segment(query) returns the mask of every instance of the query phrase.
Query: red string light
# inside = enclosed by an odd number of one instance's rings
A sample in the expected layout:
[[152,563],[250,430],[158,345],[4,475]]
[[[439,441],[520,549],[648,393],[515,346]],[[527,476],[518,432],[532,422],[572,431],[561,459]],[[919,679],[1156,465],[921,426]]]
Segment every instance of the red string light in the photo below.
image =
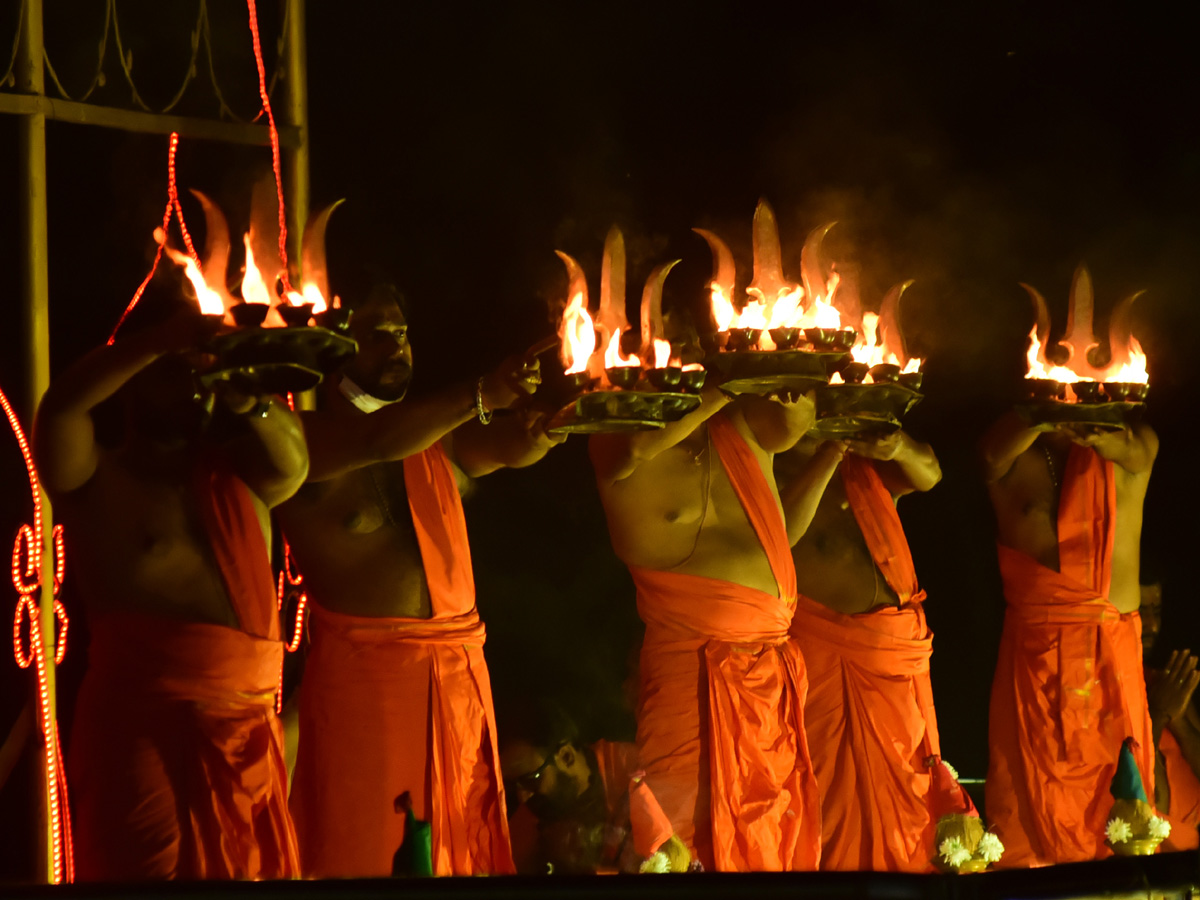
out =
[[[27,472],[33,504],[33,525],[22,524],[17,532],[11,561],[12,579],[19,597],[13,620],[13,640],[14,656],[18,666],[23,669],[35,665],[37,676],[37,710],[45,754],[47,803],[53,837],[52,856],[53,866],[52,879],[55,884],[73,880],[73,857],[70,841],[69,815],[65,814],[67,790],[57,725],[52,715],[45,650],[41,630],[40,611],[33,597],[41,585],[42,542],[44,538],[40,482],[26,435],[6,395],[0,389],[0,402],[20,449]],[[56,596],[65,572],[65,545],[60,525],[51,531],[54,545],[53,606],[55,617],[62,627],[54,662],[60,662],[65,652],[68,621],[65,609]],[[22,624],[27,616],[29,625],[29,652],[25,654],[21,639]]]
[[272,152],[272,165],[276,183],[279,227],[279,255],[282,266],[281,279],[285,293],[292,291],[288,274],[288,262],[286,246],[287,235],[285,207],[282,180],[279,139],[267,88],[266,73],[262,53],[258,26],[256,4],[255,0],[247,0],[252,41],[258,76],[260,97],[268,122],[268,128]]
[[[168,198],[161,226],[162,233],[166,235],[173,213],[177,218],[186,248],[190,256],[200,266],[200,261],[185,222],[178,196],[176,174],[176,156],[179,143],[179,136],[177,132],[172,132],[169,140],[168,163]],[[109,346],[113,344],[120,327],[139,302],[145,290],[155,273],[163,253],[163,244],[159,243],[150,271],[138,287],[129,303],[116,324],[107,342]]]

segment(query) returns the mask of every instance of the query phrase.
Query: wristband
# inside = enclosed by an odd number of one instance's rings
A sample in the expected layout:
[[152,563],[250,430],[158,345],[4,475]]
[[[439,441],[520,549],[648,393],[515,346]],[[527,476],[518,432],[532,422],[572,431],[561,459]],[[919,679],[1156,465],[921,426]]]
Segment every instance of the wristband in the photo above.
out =
[[492,421],[493,411],[487,409],[483,403],[482,390],[483,378],[481,377],[477,383],[477,388],[475,394],[475,407],[479,422],[484,425],[488,424]]

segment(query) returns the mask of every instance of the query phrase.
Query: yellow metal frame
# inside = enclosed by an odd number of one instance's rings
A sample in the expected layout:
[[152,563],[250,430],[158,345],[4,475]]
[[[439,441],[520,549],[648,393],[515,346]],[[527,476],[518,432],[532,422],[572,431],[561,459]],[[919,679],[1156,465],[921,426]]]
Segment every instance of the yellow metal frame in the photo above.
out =
[[[22,338],[26,349],[27,387],[25,408],[31,417],[48,387],[50,370],[47,214],[46,124],[50,120],[166,135],[174,131],[185,137],[258,145],[270,144],[267,126],[121,109],[47,97],[45,90],[43,23],[43,0],[23,0],[18,53],[14,69],[15,92],[0,92],[0,112],[19,116],[22,254]],[[304,0],[285,0],[285,47],[287,100],[278,132],[286,160],[290,253],[299,259],[299,244],[307,216],[309,197],[309,163],[307,129],[307,85]],[[43,496],[42,588],[39,605],[41,622],[50,623],[42,629],[51,712],[55,717],[55,637],[53,599],[52,511],[47,498]],[[41,848],[40,878],[47,883],[53,881],[53,836],[48,807],[48,790],[42,790],[37,817]]]

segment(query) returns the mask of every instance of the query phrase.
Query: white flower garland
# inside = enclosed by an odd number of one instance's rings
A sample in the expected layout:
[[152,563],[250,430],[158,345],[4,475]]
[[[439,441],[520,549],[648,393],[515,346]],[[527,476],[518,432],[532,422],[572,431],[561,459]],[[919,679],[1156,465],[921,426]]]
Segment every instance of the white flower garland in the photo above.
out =
[[990,864],[999,861],[1004,852],[1004,847],[998,836],[990,832],[986,832],[980,839],[976,849],[976,855],[981,859]]
[[639,872],[643,874],[665,874],[670,872],[670,862],[669,858],[665,852],[660,850],[656,852],[641,863],[639,867]]
[[1171,834],[1171,824],[1161,817],[1155,816],[1149,821],[1148,830],[1150,838],[1156,841],[1160,841],[1164,840]]
[[971,859],[971,853],[958,837],[944,839],[939,846],[939,852],[944,862],[952,868],[957,868]]
[[1112,844],[1124,843],[1132,838],[1132,829],[1129,823],[1119,817],[1115,817],[1107,822],[1105,833],[1107,838]]

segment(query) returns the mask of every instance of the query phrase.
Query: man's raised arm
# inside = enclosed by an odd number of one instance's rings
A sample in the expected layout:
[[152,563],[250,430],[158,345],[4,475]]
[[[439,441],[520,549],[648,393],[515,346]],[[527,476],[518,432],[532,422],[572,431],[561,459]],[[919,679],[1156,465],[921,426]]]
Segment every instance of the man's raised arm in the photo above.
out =
[[247,396],[223,391],[220,400],[232,413],[241,419],[243,433],[222,445],[221,451],[233,469],[252,491],[270,508],[277,506],[293,495],[305,481],[308,470],[308,458],[303,429],[296,414],[277,398]]
[[994,423],[985,434],[980,443],[980,453],[983,466],[985,483],[993,484],[1003,478],[1011,469],[1018,457],[1032,446],[1040,434],[1052,430],[1054,426],[1047,424],[1033,426],[1016,411],[1011,410]]
[[519,398],[532,392],[537,374],[536,361],[531,367],[518,357],[509,360],[477,382],[458,385],[417,400],[406,399],[365,415],[346,416],[320,412],[303,413],[301,418],[308,443],[309,463],[308,481],[324,481],[375,463],[400,460],[424,451],[461,425],[478,416],[480,402],[486,412],[508,408]]
[[1080,445],[1094,449],[1101,457],[1112,462],[1133,476],[1148,473],[1156,459],[1159,443],[1156,433],[1144,422],[1113,431],[1099,431],[1095,430],[1077,431],[1071,434],[1073,440]]
[[765,452],[773,454],[782,453],[792,448],[816,424],[815,404],[811,394],[805,395],[782,392],[769,397],[746,395],[739,397],[738,408],[754,439]]
[[110,397],[142,370],[166,354],[193,349],[217,332],[219,325],[193,313],[186,313],[109,346],[101,346],[89,352],[52,383],[39,406],[34,425],[34,450],[40,477],[49,492],[60,494],[71,492],[83,486],[95,472],[99,457],[94,431],[93,410]]
[[847,448],[842,441],[824,441],[802,467],[781,487],[780,498],[786,521],[789,544],[794,547],[804,535],[812,522],[824,493],[843,458]]
[[683,441],[701,425],[730,402],[730,397],[720,391],[716,384],[705,386],[699,407],[690,413],[658,430],[627,433],[595,434],[590,438],[589,451],[598,479],[604,484],[612,484],[628,478],[642,464]]
[[930,490],[940,482],[942,475],[939,461],[930,445],[916,440],[903,431],[896,431],[889,435],[871,440],[850,441],[848,449],[857,455],[877,461],[877,470],[884,484],[895,498],[915,491],[924,492]]

